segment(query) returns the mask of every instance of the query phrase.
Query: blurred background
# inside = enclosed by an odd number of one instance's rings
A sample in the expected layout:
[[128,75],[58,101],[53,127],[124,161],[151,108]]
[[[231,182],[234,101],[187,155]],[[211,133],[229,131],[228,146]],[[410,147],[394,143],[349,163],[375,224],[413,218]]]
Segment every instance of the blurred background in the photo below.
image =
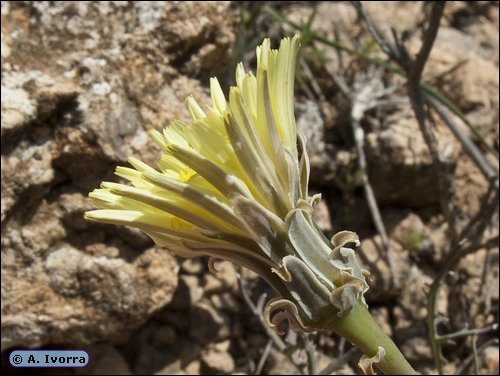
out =
[[[1,290],[2,374],[359,374],[359,352],[334,334],[287,335],[281,338],[271,335],[259,320],[262,307],[275,293],[252,273],[224,262],[218,275],[208,272],[207,260],[181,260],[155,245],[144,235],[131,229],[85,222],[82,213],[92,208],[85,197],[104,180],[115,180],[113,169],[134,155],[154,166],[161,153],[146,132],[166,126],[172,119],[190,120],[183,100],[192,93],[201,105],[209,105],[209,78],[217,75],[225,92],[233,83],[237,61],[254,71],[256,46],[267,36],[277,48],[280,38],[300,33],[303,39],[295,86],[297,125],[309,140],[312,193],[322,193],[323,199],[314,216],[327,236],[344,229],[357,232],[363,240],[357,258],[372,274],[367,298],[372,314],[418,371],[424,374],[498,374],[499,265],[498,234],[498,87],[499,9],[497,1],[446,2],[429,58],[424,61],[421,84],[411,75],[419,49],[426,45],[435,10],[433,2],[124,2],[4,2],[1,6],[1,186],[2,257]],[[13,369],[7,361],[12,349],[86,349],[91,363],[83,369]],[[412,93],[422,95],[425,104],[414,105]]]

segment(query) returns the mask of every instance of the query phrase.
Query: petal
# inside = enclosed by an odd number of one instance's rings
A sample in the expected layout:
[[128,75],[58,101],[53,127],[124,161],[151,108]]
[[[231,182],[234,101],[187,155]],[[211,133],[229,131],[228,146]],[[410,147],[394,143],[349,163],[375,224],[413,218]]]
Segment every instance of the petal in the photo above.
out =
[[297,155],[296,140],[297,134],[294,113],[294,84],[295,68],[298,50],[300,45],[300,38],[297,34],[292,40],[285,38],[281,41],[279,51],[270,49],[270,43],[268,39],[264,41],[261,47],[257,49],[257,55],[258,65],[262,64],[268,69],[268,81],[270,92],[271,103],[279,132],[283,141],[284,147],[288,149],[295,158]]
[[162,188],[172,192],[197,205],[217,216],[224,221],[231,224],[235,227],[240,228],[244,228],[238,218],[234,214],[230,207],[211,192],[207,191],[195,186],[181,182],[159,173],[155,172],[145,171],[143,175],[146,180]]
[[233,228],[231,224],[227,224],[200,207],[192,204],[168,191],[163,191],[163,194],[159,193],[152,193],[150,190],[127,186],[122,184],[112,183],[103,183],[103,188],[109,189],[112,193],[144,203],[176,216],[201,228],[213,230],[224,230],[230,233]]
[[293,250],[290,246],[287,237],[285,224],[280,218],[270,211],[265,208],[257,202],[241,196],[235,196],[232,200],[232,204],[235,212],[243,221],[247,231],[264,252],[273,262],[277,266],[281,266],[281,260],[287,255],[294,254]]
[[210,87],[211,97],[213,104],[214,108],[218,113],[222,115],[226,110],[227,105],[226,100],[226,99],[218,81],[217,78],[210,78]]
[[193,97],[194,96],[189,96],[186,98],[186,102],[189,110],[194,120],[203,120],[206,116],[204,112]]
[[176,217],[168,215],[154,215],[150,213],[145,214],[145,211],[123,210],[113,210],[104,209],[100,210],[89,211],[84,214],[84,219],[118,225],[123,225],[135,227],[145,232],[160,232],[171,236],[204,242],[205,238],[196,230],[195,226],[186,225],[186,222]]
[[252,195],[245,184],[240,178],[227,172],[217,164],[190,149],[186,149],[175,145],[169,145],[166,150],[176,158],[191,168],[221,192],[224,196],[229,197],[234,194],[241,194],[251,198]]
[[284,186],[288,183],[287,170],[285,158],[283,152],[282,141],[277,127],[275,118],[272,111],[271,100],[269,92],[269,87],[266,68],[261,64],[258,69],[257,78],[258,95],[257,100],[257,117],[256,128],[259,135],[268,154],[273,161],[276,170]]
[[257,152],[253,147],[250,141],[231,114],[227,116],[226,128],[233,148],[245,172],[248,176],[250,182],[248,186],[254,196],[257,200],[268,208],[273,210],[281,214],[287,212],[290,205],[288,197],[283,189],[280,192],[270,179],[267,173],[266,168]]
[[285,149],[284,152],[288,175],[288,188],[287,192],[289,197],[290,202],[295,206],[300,197],[300,176],[299,167],[297,161],[287,149]]

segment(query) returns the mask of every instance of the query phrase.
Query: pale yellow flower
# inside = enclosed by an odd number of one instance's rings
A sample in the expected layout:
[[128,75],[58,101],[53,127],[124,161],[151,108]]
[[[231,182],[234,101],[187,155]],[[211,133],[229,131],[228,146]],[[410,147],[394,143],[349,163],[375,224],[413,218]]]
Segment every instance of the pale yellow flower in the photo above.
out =
[[107,182],[89,194],[91,200],[100,210],[85,212],[85,218],[93,221],[132,226],[142,230],[157,243],[184,257],[210,256],[210,269],[216,259],[227,260],[253,270],[269,282],[281,297],[269,301],[264,313],[266,322],[280,333],[281,321],[288,321],[291,329],[305,331],[321,329],[333,330],[361,348],[365,354],[359,366],[370,372],[373,364],[385,372],[395,374],[411,374],[415,372],[389,338],[382,332],[368,312],[363,295],[368,288],[365,278],[368,272],[360,268],[349,244],[360,245],[357,235],[348,231],[337,233],[329,242],[312,220],[313,207],[320,197],[307,194],[310,169],[303,136],[297,132],[294,116],[294,76],[300,37],[283,39],[278,50],[271,49],[268,38],[257,49],[257,75],[247,72],[240,63],[236,70],[236,86],[231,87],[227,99],[215,77],[210,80],[212,107],[203,110],[191,96],[186,101],[194,120],[188,125],[176,120],[161,132],[154,130],[150,134],[163,153],[156,169],[134,158],[128,159],[133,168],[118,167],[115,174],[129,181],[129,185]]
[[157,170],[134,158],[128,159],[133,168],[118,167],[115,174],[129,181],[131,185],[103,182],[100,188],[90,193],[91,202],[102,209],[85,213],[85,218],[101,222],[133,226],[145,232],[157,243],[184,257],[208,256],[214,259],[228,260],[253,270],[267,280],[281,296],[268,304],[266,314],[269,325],[276,327],[279,322],[287,318],[294,330],[315,330],[348,311],[360,301],[368,287],[362,270],[356,262],[353,251],[345,246],[349,243],[358,244],[358,237],[352,232],[340,232],[329,242],[314,224],[311,215],[318,196],[310,197],[308,193],[309,163],[303,135],[298,135],[294,115],[294,78],[300,37],[283,39],[278,50],[271,49],[268,38],[257,49],[257,66],[256,75],[246,71],[241,63],[236,68],[236,86],[230,88],[227,99],[215,77],[210,80],[212,107],[203,110],[191,96],[186,101],[194,120],[189,125],[176,120],[161,132],[154,130],[150,135],[163,152]]

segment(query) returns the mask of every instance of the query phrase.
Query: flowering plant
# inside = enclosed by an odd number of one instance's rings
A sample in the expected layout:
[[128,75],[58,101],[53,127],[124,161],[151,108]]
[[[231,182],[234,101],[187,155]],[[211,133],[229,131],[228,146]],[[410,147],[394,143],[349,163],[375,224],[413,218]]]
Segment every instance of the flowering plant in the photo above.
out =
[[86,219],[107,223],[133,226],[145,232],[158,244],[183,257],[209,256],[211,269],[215,259],[228,260],[254,271],[266,280],[280,296],[267,303],[264,314],[266,322],[280,333],[282,321],[288,321],[290,328],[296,331],[334,330],[362,348],[367,356],[359,363],[369,372],[374,361],[386,373],[412,373],[412,369],[388,337],[383,334],[368,313],[363,295],[369,289],[365,278],[369,273],[359,266],[350,245],[359,246],[359,239],[355,233],[348,231],[338,232],[329,242],[315,224],[312,217],[315,204],[321,199],[319,195],[309,196],[308,185],[310,170],[305,137],[297,132],[294,115],[294,77],[300,37],[282,39],[279,50],[271,49],[268,38],[257,49],[257,75],[245,71],[241,62],[236,69],[236,86],[231,87],[227,100],[216,78],[210,80],[212,106],[204,111],[192,97],[188,97],[187,104],[193,118],[191,125],[176,120],[161,132],[153,130],[150,135],[163,152],[157,170],[135,158],[128,158],[133,168],[118,167],[115,174],[129,181],[131,185],[106,182],[89,194],[91,201],[100,209],[84,213]]

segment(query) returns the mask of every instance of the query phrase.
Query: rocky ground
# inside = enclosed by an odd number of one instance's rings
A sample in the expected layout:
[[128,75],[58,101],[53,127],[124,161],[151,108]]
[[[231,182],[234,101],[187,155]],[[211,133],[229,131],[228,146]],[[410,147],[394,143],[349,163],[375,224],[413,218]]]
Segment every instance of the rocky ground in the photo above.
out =
[[[208,77],[218,76],[226,89],[232,81],[235,63],[242,59],[251,67],[254,47],[268,36],[277,42],[282,35],[291,35],[297,30],[271,16],[260,2],[2,2],[1,197],[2,246],[1,307],[2,373],[25,374],[8,366],[9,351],[21,348],[84,348],[92,360],[87,368],[66,370],[37,369],[32,374],[299,374],[330,367],[326,374],[358,374],[359,353],[334,334],[288,335],[279,343],[270,338],[259,319],[260,304],[274,293],[252,273],[223,262],[217,275],[209,272],[205,260],[179,260],[137,231],[85,222],[81,214],[92,207],[85,197],[103,180],[113,179],[112,171],[132,154],[154,165],[160,153],[146,133],[175,119],[189,118],[183,100],[192,93],[200,103],[209,103]],[[357,258],[373,273],[367,298],[374,316],[420,373],[436,373],[427,328],[429,286],[452,253],[451,222],[461,229],[475,217],[475,223],[487,222],[480,243],[493,239],[487,246],[476,246],[447,275],[436,302],[441,335],[467,328],[486,328],[498,322],[498,216],[489,216],[481,204],[490,184],[441,118],[430,115],[445,169],[437,167],[425,142],[405,92],[405,79],[359,58],[305,38],[296,87],[298,125],[310,140],[312,190],[324,194],[315,216],[326,235],[345,229],[356,231],[363,240]],[[448,2],[434,47],[424,72],[424,79],[450,98],[482,135],[485,145],[477,147],[497,175],[498,167],[498,88],[498,2]],[[301,32],[313,31],[361,52],[383,57],[352,4],[341,2],[270,2],[291,21],[304,24],[314,8],[317,16]],[[430,7],[420,2],[365,2],[364,7],[385,35],[391,35],[391,28],[403,35],[410,54],[418,52]],[[498,373],[499,350],[496,330],[469,336],[461,336],[443,346],[445,374],[474,372],[473,347],[480,349],[476,364],[482,375]],[[389,238],[389,258],[366,201],[350,119],[351,109],[363,87],[377,94],[361,120],[368,175]],[[480,140],[455,116],[460,132],[480,146]],[[443,175],[450,177],[448,196],[438,187]],[[443,215],[443,200],[451,209],[451,216]]]

